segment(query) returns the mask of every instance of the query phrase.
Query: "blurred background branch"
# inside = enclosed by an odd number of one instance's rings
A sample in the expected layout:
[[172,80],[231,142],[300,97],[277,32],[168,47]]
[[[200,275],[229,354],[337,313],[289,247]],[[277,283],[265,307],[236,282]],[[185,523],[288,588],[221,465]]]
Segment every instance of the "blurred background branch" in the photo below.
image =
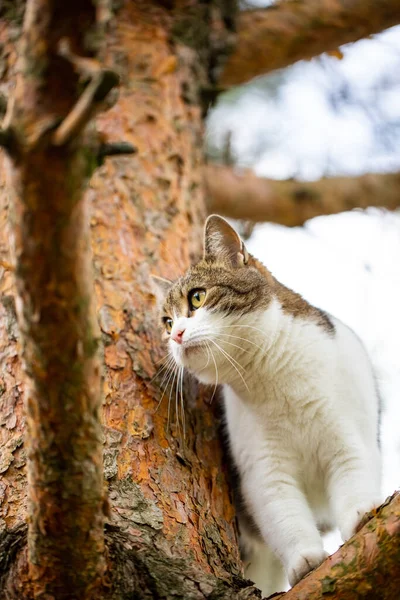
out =
[[237,23],[237,35],[234,51],[228,59],[219,78],[219,84],[224,88],[244,83],[252,78],[289,65],[301,59],[309,59],[322,53],[336,50],[338,46],[364,38],[400,23],[400,4],[398,0],[384,0],[369,2],[362,0],[281,0],[280,2],[262,9],[239,12]]
[[400,206],[400,173],[389,174],[369,174],[358,177],[339,177],[323,178],[317,181],[276,180],[268,178],[257,177],[251,169],[240,169],[219,165],[207,165],[204,170],[204,177],[206,188],[206,206],[209,214],[216,213],[235,219],[244,219],[259,222],[268,221],[290,226],[300,226],[313,217],[338,213],[356,208],[381,207],[393,210]]

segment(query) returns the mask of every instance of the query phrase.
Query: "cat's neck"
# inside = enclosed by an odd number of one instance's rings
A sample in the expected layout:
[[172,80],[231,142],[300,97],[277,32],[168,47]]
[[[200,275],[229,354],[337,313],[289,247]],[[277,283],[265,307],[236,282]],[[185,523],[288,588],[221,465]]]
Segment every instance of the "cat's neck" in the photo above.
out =
[[242,316],[236,325],[230,329],[230,337],[225,339],[229,343],[225,348],[230,354],[233,364],[227,360],[226,369],[220,374],[222,382],[228,385],[242,398],[250,398],[256,394],[260,385],[265,385],[265,375],[272,376],[276,367],[276,363],[285,351],[292,329],[291,320],[284,315],[279,301],[274,299],[266,310],[260,311]]
[[266,389],[285,388],[296,385],[298,373],[309,372],[311,376],[315,366],[311,356],[316,352],[325,353],[331,344],[332,339],[331,329],[333,325],[330,321],[326,325],[322,313],[304,301],[310,312],[286,310],[279,298],[274,297],[268,308],[261,312],[244,316],[237,328],[239,340],[231,339],[241,345],[234,353],[230,351],[231,355],[235,360],[234,365],[229,365],[225,374],[226,378],[224,382],[242,399],[253,403],[266,394]]

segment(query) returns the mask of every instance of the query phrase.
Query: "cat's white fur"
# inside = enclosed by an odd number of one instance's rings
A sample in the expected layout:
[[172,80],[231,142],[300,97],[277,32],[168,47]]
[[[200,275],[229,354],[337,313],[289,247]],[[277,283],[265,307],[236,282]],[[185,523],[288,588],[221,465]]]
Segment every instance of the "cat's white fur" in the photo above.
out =
[[263,537],[263,543],[241,524],[241,542],[251,558],[246,574],[254,579],[266,594],[281,590],[284,584],[276,556],[282,564],[292,586],[311,569],[319,565],[326,556],[319,528],[338,527],[344,540],[352,536],[363,514],[380,503],[380,482],[381,464],[378,443],[378,399],[371,367],[363,346],[353,332],[338,320],[332,318],[336,333],[330,334],[314,321],[284,313],[276,297],[267,309],[242,316],[223,315],[200,308],[190,318],[176,314],[173,327],[184,331],[181,345],[170,339],[171,349],[177,363],[184,366],[202,382],[209,384],[224,383],[224,400],[231,452],[240,475],[244,501]]

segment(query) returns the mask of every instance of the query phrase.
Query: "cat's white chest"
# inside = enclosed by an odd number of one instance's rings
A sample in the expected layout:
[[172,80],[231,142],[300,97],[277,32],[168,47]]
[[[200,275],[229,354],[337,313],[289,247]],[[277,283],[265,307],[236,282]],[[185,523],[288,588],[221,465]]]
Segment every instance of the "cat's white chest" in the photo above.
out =
[[321,476],[320,453],[321,443],[326,432],[326,417],[324,407],[318,408],[318,399],[305,405],[291,398],[288,390],[285,398],[276,398],[277,390],[273,391],[267,386],[265,391],[267,398],[263,398],[263,402],[275,405],[273,409],[265,405],[261,407],[259,403],[249,404],[238,396],[228,385],[224,389],[225,412],[231,447],[235,460],[242,469],[246,469],[253,461],[263,463],[265,468],[278,469],[285,467],[300,483],[309,486]]

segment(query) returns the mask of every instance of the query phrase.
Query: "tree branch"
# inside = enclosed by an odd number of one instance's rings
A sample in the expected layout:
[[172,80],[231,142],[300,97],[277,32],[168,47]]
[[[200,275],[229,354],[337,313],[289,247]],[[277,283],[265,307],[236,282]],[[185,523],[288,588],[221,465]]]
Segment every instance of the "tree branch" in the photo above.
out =
[[74,106],[54,133],[52,142],[55,146],[59,146],[69,142],[79,133],[94,115],[98,106],[108,94],[110,90],[118,84],[119,78],[115,72],[109,69],[104,69],[96,60],[79,57],[72,52],[67,38],[62,38],[59,44],[58,53],[71,63],[76,71],[85,77],[90,77],[90,81]]
[[400,582],[399,559],[400,521],[400,494],[397,492],[384,503],[378,510],[376,516],[367,522],[362,529],[319,567],[303,579],[293,588],[284,594],[275,595],[274,600],[358,600],[391,600],[398,598]]
[[208,214],[216,213],[232,218],[249,220],[258,222],[269,221],[289,226],[299,226],[309,219],[317,216],[334,214],[356,208],[381,207],[393,210],[400,206],[400,173],[390,174],[369,174],[358,177],[348,177],[326,178],[313,182],[303,182],[292,180],[281,181],[258,177],[249,169],[236,171],[229,167],[212,165],[207,165],[204,171],[204,175],[207,193],[206,198]]
[[20,61],[15,89],[4,124],[5,131],[12,132],[12,143],[6,144],[11,166],[12,224],[18,314],[26,371],[25,405],[29,511],[28,520],[28,571],[25,582],[17,579],[19,597],[70,599],[95,599],[105,570],[104,539],[104,499],[102,459],[102,435],[99,414],[101,405],[99,356],[97,352],[99,333],[92,297],[93,293],[88,216],[83,194],[87,180],[95,165],[99,143],[96,137],[83,136],[83,129],[93,113],[92,106],[102,99],[116,81],[114,74],[105,82],[103,75],[111,72],[97,68],[98,79],[93,78],[76,102],[81,77],[67,56],[59,56],[59,42],[65,35],[80,52],[85,52],[86,35],[96,27],[96,6],[89,0],[71,0],[65,3],[46,0],[28,0],[20,49]]
[[400,3],[396,0],[383,0],[372,2],[361,0],[282,0],[275,5],[260,10],[246,11],[239,14],[237,22],[237,33],[236,44],[232,53],[228,58],[218,82],[223,88],[244,83],[252,78],[289,65],[301,59],[309,59],[324,52],[335,50],[340,45],[355,41],[400,23]]
[[[361,529],[335,553],[288,592],[270,596],[276,600],[397,600],[400,581],[398,563],[400,532],[400,493],[396,492],[372,515],[367,516]],[[145,536],[132,535],[113,525],[107,525],[106,530],[106,541],[113,564],[108,599],[128,600],[138,597],[139,590],[152,590],[153,596],[165,600],[171,598],[169,590],[173,589],[176,598],[211,600],[255,600],[260,597],[258,591],[247,581],[237,577],[232,581],[227,581],[203,570],[191,559],[165,554],[164,550],[146,542]],[[25,527],[18,526],[15,530],[0,533],[0,589],[14,590],[15,576],[8,583],[10,588],[5,588],[9,567],[15,572],[15,554],[24,547],[26,532]]]

